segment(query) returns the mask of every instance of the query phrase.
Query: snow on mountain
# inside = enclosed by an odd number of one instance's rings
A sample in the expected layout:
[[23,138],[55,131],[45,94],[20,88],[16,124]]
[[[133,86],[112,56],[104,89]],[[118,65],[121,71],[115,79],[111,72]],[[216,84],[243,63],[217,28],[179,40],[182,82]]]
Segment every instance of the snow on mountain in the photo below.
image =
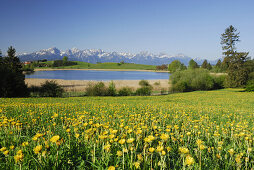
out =
[[[100,49],[88,49],[82,50],[75,48],[69,49],[65,51],[61,51],[55,47],[51,47],[53,48],[46,49],[31,53],[25,53],[18,55],[21,61],[32,61],[45,59],[50,60],[55,60],[62,59],[64,55],[65,56],[68,56],[69,60],[74,61],[80,61],[92,63],[103,62],[119,62],[123,61],[127,63],[146,64],[151,65],[155,65],[168,64],[175,60],[179,60],[180,61],[186,65],[188,65],[189,60],[191,60],[191,58],[182,54],[180,54],[173,56],[163,53],[157,54],[153,54],[146,51],[135,54],[119,52],[106,52]],[[199,63],[203,60],[196,59],[194,59],[198,61],[198,65],[203,63]],[[213,64],[215,63],[210,63]]]

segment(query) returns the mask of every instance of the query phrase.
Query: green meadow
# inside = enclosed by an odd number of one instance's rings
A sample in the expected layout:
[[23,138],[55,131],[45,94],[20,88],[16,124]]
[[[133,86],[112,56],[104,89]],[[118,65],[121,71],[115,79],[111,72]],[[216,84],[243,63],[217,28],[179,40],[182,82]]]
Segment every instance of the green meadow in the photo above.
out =
[[138,96],[120,97],[84,97],[62,98],[0,98],[0,169],[250,169],[254,167],[253,134],[254,127],[253,123],[254,117],[254,93],[246,93],[239,89],[224,89],[213,91],[198,91],[186,93],[179,93],[161,96],[152,96],[142,97]]

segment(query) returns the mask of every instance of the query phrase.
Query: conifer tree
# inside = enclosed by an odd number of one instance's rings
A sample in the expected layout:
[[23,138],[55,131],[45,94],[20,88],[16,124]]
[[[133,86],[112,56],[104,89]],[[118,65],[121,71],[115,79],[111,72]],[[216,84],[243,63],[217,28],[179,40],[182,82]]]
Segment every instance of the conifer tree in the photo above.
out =
[[198,64],[197,64],[192,58],[189,62],[188,68],[192,69],[199,68]]
[[222,64],[223,69],[226,69],[228,74],[226,81],[226,85],[229,87],[239,87],[245,85],[248,79],[248,71],[246,68],[244,63],[248,60],[248,53],[244,52],[237,52],[236,49],[235,44],[240,41],[239,38],[239,31],[237,34],[237,29],[236,29],[231,25],[230,25],[221,36],[221,42],[223,53],[225,56],[223,61]]

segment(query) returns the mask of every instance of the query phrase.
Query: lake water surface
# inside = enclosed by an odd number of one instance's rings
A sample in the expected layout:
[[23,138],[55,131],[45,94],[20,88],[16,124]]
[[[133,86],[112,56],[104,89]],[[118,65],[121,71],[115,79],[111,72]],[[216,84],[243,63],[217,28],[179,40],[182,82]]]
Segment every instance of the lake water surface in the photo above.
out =
[[139,80],[146,79],[144,80],[159,79],[169,79],[169,73],[161,72],[156,72],[136,71],[108,71],[88,70],[53,70],[51,71],[37,71],[32,74],[27,75],[25,76],[26,78],[47,79],[54,79],[75,80],[95,80],[99,81],[114,80]]

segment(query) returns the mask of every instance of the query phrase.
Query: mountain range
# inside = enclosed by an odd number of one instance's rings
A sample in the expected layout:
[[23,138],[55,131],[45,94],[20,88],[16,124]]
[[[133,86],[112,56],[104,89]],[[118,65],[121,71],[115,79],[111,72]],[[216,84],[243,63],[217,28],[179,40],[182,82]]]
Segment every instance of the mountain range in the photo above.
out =
[[[63,58],[63,56],[67,56],[70,61],[80,61],[92,63],[96,63],[101,62],[101,63],[108,62],[118,62],[116,63],[123,61],[127,63],[143,64],[152,65],[157,65],[168,64],[175,60],[178,60],[188,66],[188,62],[193,58],[180,54],[173,56],[163,53],[158,54],[154,54],[147,52],[141,52],[136,54],[117,52],[106,52],[100,49],[92,49],[80,50],[76,48],[69,49],[65,51],[62,51],[55,47],[51,47],[53,48],[45,49],[36,52],[19,54],[18,57],[19,57],[21,61],[33,61],[46,59],[50,61],[51,60],[58,60]],[[194,60],[200,65],[203,63],[204,59],[200,59],[196,58]],[[213,65],[218,61],[218,60],[219,59],[211,61],[207,61]]]

